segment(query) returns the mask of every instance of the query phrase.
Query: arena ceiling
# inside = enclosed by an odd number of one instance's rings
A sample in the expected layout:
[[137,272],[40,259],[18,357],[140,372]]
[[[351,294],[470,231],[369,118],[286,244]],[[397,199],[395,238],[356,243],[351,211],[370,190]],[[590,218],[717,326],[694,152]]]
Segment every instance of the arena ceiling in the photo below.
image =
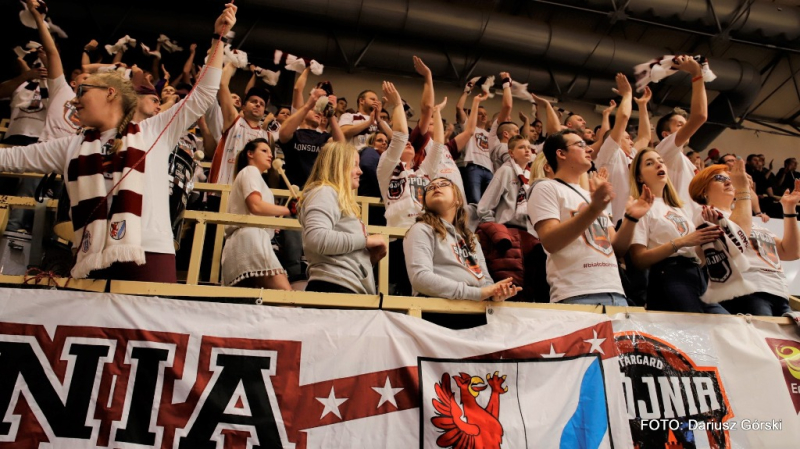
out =
[[[600,102],[614,71],[621,70],[619,54],[605,55],[598,50],[585,59],[570,59],[570,52],[536,56],[536,43],[530,42],[543,27],[562,32],[550,35],[568,41],[571,31],[577,34],[573,42],[561,42],[564,48],[574,48],[576,56],[588,46],[601,51],[609,41],[614,49],[651,48],[651,57],[679,53],[706,55],[720,67],[742,67],[742,73],[753,73],[749,84],[758,84],[756,94],[726,102],[732,116],[718,121],[726,127],[748,126],[751,121],[800,138],[800,0],[764,0],[450,0],[238,0],[240,10],[234,46],[240,46],[258,65],[268,65],[275,48],[320,60],[323,64],[352,71],[411,72],[410,64],[398,65],[396,60],[408,50],[431,57],[436,78],[460,84],[480,71],[508,65],[530,67],[529,80],[537,91],[561,98]],[[60,44],[70,61],[79,61],[80,50],[91,37],[110,44],[125,33],[152,43],[161,32],[185,45],[211,33],[213,20],[224,2],[208,0],[141,1],[133,3],[86,0],[50,1],[51,18],[71,36]],[[663,110],[689,104],[690,86],[679,79],[654,85],[654,102]],[[10,45],[6,57],[13,58],[10,48],[36,38],[35,31],[22,28],[15,14],[7,14],[0,20]],[[504,22],[509,33],[517,29],[530,21],[524,34],[502,36]],[[185,55],[177,55],[167,63],[180,64]],[[712,83],[708,100],[713,101],[718,95]],[[426,28],[413,28],[426,20],[432,21]],[[490,25],[494,34],[486,38]]]

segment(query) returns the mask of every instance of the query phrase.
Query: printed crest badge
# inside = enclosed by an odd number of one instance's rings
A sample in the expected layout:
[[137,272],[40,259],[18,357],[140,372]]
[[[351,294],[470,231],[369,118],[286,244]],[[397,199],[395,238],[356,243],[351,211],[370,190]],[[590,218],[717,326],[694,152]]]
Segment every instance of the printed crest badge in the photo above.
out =
[[755,229],[753,229],[749,240],[759,257],[768,264],[774,268],[780,270],[781,268],[780,259],[777,253],[777,247],[774,239],[770,233]]
[[422,205],[424,200],[425,194],[425,189],[429,183],[429,181],[426,177],[408,176],[408,182],[411,189],[412,198],[417,204]]
[[688,223],[685,217],[677,213],[672,210],[669,210],[664,217],[668,220],[674,225],[681,236],[686,236],[689,232],[689,228]]
[[[609,256],[613,254],[613,247],[610,240],[607,228],[608,220],[606,216],[601,216],[592,222],[592,223],[583,234],[584,242],[591,248],[606,256]],[[584,203],[580,206],[578,211],[572,211],[571,216],[575,216],[581,211],[589,207]]]
[[452,245],[453,252],[458,262],[467,268],[476,279],[481,279],[485,277],[479,264],[470,252],[466,242],[462,239],[456,244]]
[[476,133],[475,135],[476,143],[478,148],[485,152],[489,152],[489,146],[488,137],[486,134],[482,133]]
[[789,393],[797,413],[800,414],[800,343],[793,341],[780,339],[766,338],[766,342],[780,362]]
[[[683,352],[669,342],[645,333],[629,331],[615,334],[615,341],[619,351],[619,361],[624,380],[623,384],[634,447],[645,448],[690,448],[709,447],[723,449],[732,448],[726,422],[735,417],[717,368],[699,366]],[[668,425],[653,425],[660,422],[668,422]]]
[[115,222],[110,223],[110,237],[115,240],[120,240],[125,237],[126,231],[126,220]]
[[[604,376],[599,354],[553,359],[538,358],[534,359],[512,358],[500,360],[471,360],[419,358],[420,414],[420,448],[430,449],[517,448],[548,447],[609,449],[615,447],[608,425],[609,417]],[[541,380],[556,376],[561,389]]]
[[706,260],[706,270],[709,276],[709,282],[724,283],[731,277],[732,271],[727,253],[714,249],[706,249],[704,253]]
[[391,179],[388,188],[388,199],[395,200],[399,199],[403,195],[405,183],[403,179]]
[[71,99],[64,104],[64,118],[65,122],[75,130],[78,130],[82,126],[79,118],[77,114],[77,110]]
[[92,236],[91,232],[87,229],[85,233],[85,237],[84,237],[81,249],[84,253],[88,253],[91,243]]

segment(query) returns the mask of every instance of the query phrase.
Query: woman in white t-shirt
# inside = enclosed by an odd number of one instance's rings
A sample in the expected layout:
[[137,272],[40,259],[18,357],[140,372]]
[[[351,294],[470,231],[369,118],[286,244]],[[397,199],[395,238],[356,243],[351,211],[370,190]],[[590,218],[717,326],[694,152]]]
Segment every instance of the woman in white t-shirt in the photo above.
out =
[[[713,165],[699,172],[689,186],[692,197],[699,203],[714,207],[726,217],[736,233],[746,233],[749,224],[750,232],[743,253],[749,263],[749,269],[741,273],[747,288],[751,293],[720,302],[730,313],[740,313],[767,316],[781,316],[790,310],[788,303],[789,294],[787,281],[780,262],[800,259],[800,236],[795,209],[800,201],[800,180],[796,181],[793,192],[786,191],[780,200],[784,213],[784,232],[781,238],[753,221],[751,213],[739,214],[739,218],[731,217],[741,202],[751,199],[749,189],[734,188],[731,182],[731,175],[726,165]],[[741,159],[738,163],[742,172],[744,163]]]
[[726,314],[726,310],[717,304],[706,304],[701,299],[707,288],[707,281],[696,250],[700,245],[712,242],[723,234],[719,227],[708,227],[697,230],[693,222],[693,211],[681,201],[669,178],[666,167],[659,153],[645,148],[635,156],[630,169],[630,192],[636,197],[651,195],[655,198],[652,207],[637,223],[629,252],[633,263],[640,270],[650,269],[647,293],[647,310]]
[[[222,255],[222,275],[224,284],[260,288],[291,290],[286,273],[275,254],[271,242],[275,230],[265,228],[225,226],[226,242]],[[248,142],[237,156],[235,177],[228,206],[228,213],[244,215],[275,216],[285,216],[291,214],[288,208],[274,204],[274,196],[260,175],[271,168],[273,158],[268,140],[261,138]]]

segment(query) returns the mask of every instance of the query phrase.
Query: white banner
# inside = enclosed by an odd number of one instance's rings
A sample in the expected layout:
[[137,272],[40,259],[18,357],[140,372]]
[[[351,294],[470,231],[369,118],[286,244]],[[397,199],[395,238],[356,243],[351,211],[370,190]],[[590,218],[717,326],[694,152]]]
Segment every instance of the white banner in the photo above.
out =
[[[618,369],[622,374],[625,402],[634,446],[644,448],[795,448],[800,440],[800,421],[796,404],[800,405],[800,344],[794,329],[756,321],[749,323],[745,317],[732,317],[651,313],[630,313],[616,316],[613,321],[619,364]],[[540,312],[531,310],[497,311],[489,316],[491,322],[523,323],[529,318],[537,320]]]
[[521,321],[499,321],[474,329],[455,332],[406,315],[379,311],[348,311],[278,308],[72,292],[2,289],[0,293],[0,448],[271,448],[583,448],[631,448],[632,444],[611,321],[602,315],[573,313],[544,313]]

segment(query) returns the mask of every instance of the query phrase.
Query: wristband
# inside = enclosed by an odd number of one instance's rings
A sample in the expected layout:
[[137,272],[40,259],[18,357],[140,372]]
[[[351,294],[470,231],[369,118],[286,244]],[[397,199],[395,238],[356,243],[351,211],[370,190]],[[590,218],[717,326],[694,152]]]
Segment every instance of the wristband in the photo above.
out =
[[624,213],[624,218],[634,223],[638,223],[639,221],[639,219],[637,219],[627,213]]
[[229,44],[231,41],[232,40],[224,36],[222,36],[216,33],[215,33],[213,34],[212,35],[212,39],[218,40],[226,44]]
[[699,80],[703,80],[703,75],[699,75],[697,76],[692,78],[692,83],[693,83]]
[[784,218],[794,218],[798,217],[798,214],[796,213],[792,214],[784,214]]
[[745,200],[749,201],[751,200],[751,196],[747,195],[747,196],[736,197],[735,200],[739,201],[743,201]]
[[510,88],[511,86],[511,79],[510,77],[508,78],[503,78],[502,83],[502,85],[503,89]]

